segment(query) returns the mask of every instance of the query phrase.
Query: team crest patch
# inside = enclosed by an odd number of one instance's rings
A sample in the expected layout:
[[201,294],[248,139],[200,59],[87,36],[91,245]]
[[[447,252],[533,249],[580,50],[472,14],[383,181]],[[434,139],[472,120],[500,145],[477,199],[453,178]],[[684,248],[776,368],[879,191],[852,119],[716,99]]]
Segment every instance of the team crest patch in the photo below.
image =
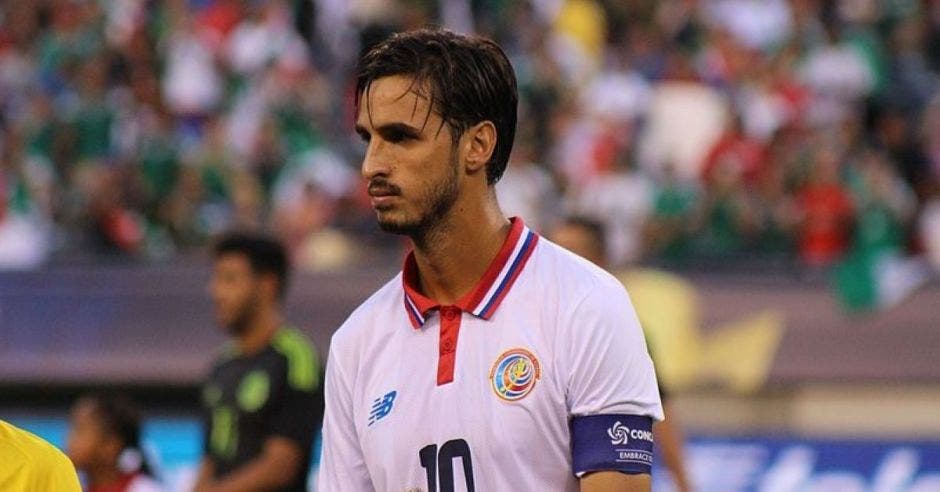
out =
[[262,370],[254,370],[244,377],[239,386],[237,397],[240,407],[246,411],[251,412],[256,411],[262,407],[268,399],[270,390],[270,382],[267,373]]
[[531,392],[541,375],[539,362],[535,356],[527,350],[520,348],[515,348],[505,352],[498,357],[490,372],[490,378],[494,392],[502,399],[506,401],[518,401],[525,397]]

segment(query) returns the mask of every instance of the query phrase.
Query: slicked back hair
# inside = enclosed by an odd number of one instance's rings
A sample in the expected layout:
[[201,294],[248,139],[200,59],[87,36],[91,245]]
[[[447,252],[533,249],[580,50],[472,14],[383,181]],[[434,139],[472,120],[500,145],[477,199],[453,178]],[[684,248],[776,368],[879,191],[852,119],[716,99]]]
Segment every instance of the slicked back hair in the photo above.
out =
[[496,128],[497,140],[493,153],[486,165],[487,184],[495,184],[504,174],[514,140],[518,104],[517,83],[513,69],[503,50],[494,42],[483,37],[462,35],[440,28],[426,28],[418,30],[394,34],[371,49],[360,59],[357,74],[356,106],[358,110],[372,83],[382,77],[399,75],[412,77],[412,90],[429,98],[432,108],[451,128],[455,144],[462,134],[470,127],[484,121],[491,121]]

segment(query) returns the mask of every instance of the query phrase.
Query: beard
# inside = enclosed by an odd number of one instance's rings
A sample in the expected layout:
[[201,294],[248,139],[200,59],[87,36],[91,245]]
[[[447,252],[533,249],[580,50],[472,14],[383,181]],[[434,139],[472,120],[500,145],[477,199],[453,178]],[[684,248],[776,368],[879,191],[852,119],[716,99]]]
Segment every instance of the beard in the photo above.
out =
[[383,218],[382,214],[378,214],[378,225],[385,232],[417,238],[426,236],[430,230],[442,221],[452,209],[459,195],[459,185],[458,162],[456,149],[453,148],[450,156],[449,171],[442,180],[427,188],[422,194],[418,201],[420,216],[410,219],[406,217],[397,220],[391,217]]
[[258,298],[254,295],[250,295],[240,307],[239,309],[229,322],[225,324],[226,331],[233,336],[240,336],[247,332],[257,312]]

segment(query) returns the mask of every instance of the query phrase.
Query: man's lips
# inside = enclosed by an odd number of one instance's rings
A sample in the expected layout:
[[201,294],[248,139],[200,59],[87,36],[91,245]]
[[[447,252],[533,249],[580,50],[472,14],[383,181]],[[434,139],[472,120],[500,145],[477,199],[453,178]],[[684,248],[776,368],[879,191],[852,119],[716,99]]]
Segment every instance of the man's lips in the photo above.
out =
[[394,199],[398,198],[398,195],[391,194],[387,195],[371,195],[371,201],[372,207],[377,209],[382,208],[388,207]]
[[370,186],[368,190],[373,208],[379,208],[388,206],[392,201],[400,195],[400,191],[396,189],[396,187],[384,183]]

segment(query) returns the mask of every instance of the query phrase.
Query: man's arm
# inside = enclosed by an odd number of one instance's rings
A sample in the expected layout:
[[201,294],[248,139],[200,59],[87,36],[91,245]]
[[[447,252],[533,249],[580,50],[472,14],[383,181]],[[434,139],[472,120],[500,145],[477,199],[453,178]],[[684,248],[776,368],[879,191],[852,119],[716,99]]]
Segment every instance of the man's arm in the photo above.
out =
[[649,474],[636,474],[630,475],[622,473],[609,471],[602,471],[588,474],[581,478],[580,483],[580,492],[649,492],[651,489],[651,479]]
[[221,480],[207,483],[200,483],[195,492],[246,492],[279,488],[290,484],[303,465],[302,460],[303,453],[297,444],[289,439],[275,436],[266,440],[261,454]]
[[617,491],[629,492],[650,491],[650,477],[653,454],[653,422],[662,419],[662,410],[652,362],[649,357],[639,324],[628,297],[621,286],[610,278],[599,279],[596,286],[579,304],[564,327],[570,330],[558,339],[564,345],[558,349],[568,376],[567,380],[573,471],[581,480],[581,490],[595,492]]
[[681,431],[670,405],[664,399],[664,411],[666,419],[654,425],[654,434],[667,468],[671,473],[677,492],[689,492],[691,489],[686,470],[683,449],[683,440]]
[[214,465],[210,458],[206,457],[203,457],[199,467],[196,481],[194,487],[194,492],[204,491],[211,484],[214,473]]

